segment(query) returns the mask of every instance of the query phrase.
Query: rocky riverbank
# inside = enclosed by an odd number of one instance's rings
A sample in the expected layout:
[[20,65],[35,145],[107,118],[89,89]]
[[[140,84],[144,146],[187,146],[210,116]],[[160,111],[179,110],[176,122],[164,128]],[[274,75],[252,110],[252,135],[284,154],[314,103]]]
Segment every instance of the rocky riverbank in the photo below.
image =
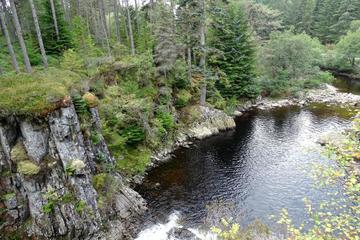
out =
[[354,106],[358,106],[360,103],[360,96],[355,94],[338,92],[337,88],[327,84],[322,87],[323,88],[309,90],[305,92],[300,93],[298,97],[292,97],[285,99],[258,98],[254,103],[250,102],[250,101],[239,107],[235,114],[236,115],[240,115],[245,112],[251,109],[256,108],[262,110],[266,110],[281,107],[294,106],[298,106],[302,107],[312,103],[322,103],[331,105]]

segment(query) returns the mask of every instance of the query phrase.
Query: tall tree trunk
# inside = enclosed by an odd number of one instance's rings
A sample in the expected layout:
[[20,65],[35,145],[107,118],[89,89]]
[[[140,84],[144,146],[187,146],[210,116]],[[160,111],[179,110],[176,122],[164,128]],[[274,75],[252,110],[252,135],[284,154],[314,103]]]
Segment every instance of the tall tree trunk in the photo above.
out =
[[12,12],[16,32],[19,42],[22,52],[24,60],[25,66],[27,72],[30,73],[32,70],[26,47],[25,43],[23,38],[22,31],[18,17],[16,8],[14,2],[14,0],[10,0],[10,4]]
[[20,72],[19,67],[14,50],[12,44],[6,24],[4,15],[3,8],[0,7],[0,19],[1,27],[3,31],[4,35],[6,39],[8,50],[12,60],[12,64],[15,71],[18,73]]
[[68,4],[67,0],[63,0],[61,1],[64,11],[64,17],[68,24],[69,22],[70,24],[70,17],[69,13]]
[[129,33],[131,49],[131,54],[134,55],[135,55],[135,48],[133,32],[132,28],[130,12],[129,7],[128,0],[125,0],[126,5],[125,8],[126,6],[127,16],[127,20]]
[[187,56],[188,72],[188,77],[191,82],[192,79],[192,58],[191,49],[189,45],[187,48]]
[[114,6],[115,25],[116,31],[116,38],[119,43],[121,43],[120,25],[119,10],[118,0],[113,0]]
[[107,33],[109,33],[106,20],[105,5],[103,0],[98,0],[98,4],[100,13],[100,18],[102,22],[101,24],[102,24],[106,32],[106,35],[110,35]]
[[107,32],[106,21],[104,11],[104,4],[103,0],[98,0],[99,7],[100,21],[100,26],[102,30],[104,37],[104,43],[106,48],[108,52],[108,55],[111,56],[111,53],[109,40]]
[[29,0],[30,5],[34,22],[39,46],[42,58],[43,63],[45,68],[49,67],[48,66],[48,63],[46,54],[42,38],[41,30],[40,29],[37,15],[35,7],[33,0]]
[[134,0],[135,4],[135,18],[137,31],[138,37],[140,34],[140,25],[138,11],[138,4],[137,0]]
[[53,20],[56,33],[57,40],[59,41],[60,37],[59,39],[59,31],[57,22],[56,11],[54,3],[54,0],[50,0],[51,9],[52,13]]
[[[13,26],[12,25],[11,15],[7,9],[7,5],[6,0],[1,0],[2,8],[3,6],[3,11],[5,14],[5,24],[9,26]],[[15,31],[13,27],[9,27],[8,31],[10,38],[12,41],[16,41],[16,35]]]
[[205,0],[201,0],[200,7],[201,7],[201,11],[200,30],[200,48],[201,48],[200,67],[203,72],[203,77],[201,85],[200,100],[200,105],[205,105],[206,103],[206,91],[207,93],[206,86],[206,62],[205,37],[205,20],[206,22],[205,13]]

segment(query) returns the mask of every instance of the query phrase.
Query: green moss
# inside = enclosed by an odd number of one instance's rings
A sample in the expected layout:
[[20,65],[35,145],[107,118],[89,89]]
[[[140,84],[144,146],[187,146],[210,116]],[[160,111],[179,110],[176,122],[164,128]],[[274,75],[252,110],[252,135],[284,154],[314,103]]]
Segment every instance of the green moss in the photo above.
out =
[[26,161],[24,161],[18,162],[17,171],[22,174],[25,175],[30,176],[38,174],[41,168],[35,164],[28,160]]
[[36,71],[31,74],[22,73],[15,75],[8,75],[0,76],[0,116],[6,116],[10,114],[29,116],[45,114],[61,106],[62,102],[69,93],[70,88],[80,82],[80,76],[68,70],[61,70],[54,68],[49,68],[48,70]]
[[144,173],[147,167],[150,163],[151,162],[150,155],[150,150],[145,148],[138,148],[134,149],[131,149],[125,154],[124,159],[121,159],[117,161],[116,166],[117,169],[129,175],[133,175],[141,173]]
[[16,197],[16,194],[13,192],[9,192],[11,193],[7,193],[1,196],[1,199],[6,201],[9,200],[10,200]]
[[101,140],[101,136],[100,133],[99,133],[96,131],[92,131],[91,134],[91,140],[94,145],[95,145],[99,144]]
[[98,175],[93,176],[92,180],[94,188],[98,191],[102,191],[104,188],[105,187],[108,176],[108,174],[106,173],[99,173],[101,174],[96,174]]
[[20,141],[11,149],[11,153],[10,153],[12,161],[16,162],[27,161],[29,160],[28,156],[25,149],[24,145]]
[[86,206],[86,202],[82,200],[78,201],[75,205],[75,211],[80,214],[81,213],[85,210]]

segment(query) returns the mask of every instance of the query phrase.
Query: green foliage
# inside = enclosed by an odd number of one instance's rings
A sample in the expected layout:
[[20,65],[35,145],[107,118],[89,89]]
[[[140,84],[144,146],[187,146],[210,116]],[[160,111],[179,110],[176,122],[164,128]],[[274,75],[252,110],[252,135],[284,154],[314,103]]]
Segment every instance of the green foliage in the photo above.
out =
[[176,98],[175,105],[177,108],[181,108],[187,106],[192,97],[191,93],[188,91],[183,89],[176,94]]
[[272,34],[270,40],[262,49],[261,55],[259,54],[262,75],[260,82],[264,91],[274,96],[285,95],[290,94],[294,91],[298,91],[304,88],[316,87],[323,83],[322,81],[327,82],[330,78],[329,74],[320,72],[319,66],[323,60],[322,57],[323,48],[318,40],[312,38],[306,34],[294,34],[289,31],[285,32]]
[[96,145],[100,143],[101,139],[101,135],[100,133],[96,131],[92,131],[91,134],[91,140],[94,145]]
[[79,214],[83,212],[86,208],[87,205],[85,201],[82,200],[78,201],[75,205],[75,211]]
[[71,33],[72,47],[83,57],[93,57],[97,56],[101,54],[101,50],[100,50],[96,47],[94,42],[92,38],[87,29],[85,20],[81,17],[79,16],[75,16],[72,20]]
[[336,46],[336,50],[338,55],[338,60],[340,63],[340,67],[343,68],[350,68],[354,71],[360,72],[359,60],[360,56],[360,29],[356,30],[358,31],[352,32],[348,32],[347,35],[342,38]]
[[131,146],[135,145],[141,142],[145,139],[145,133],[142,127],[137,124],[133,124],[129,125],[121,131],[121,133],[126,139],[126,144],[130,145]]
[[64,52],[63,57],[60,64],[61,68],[75,72],[79,74],[85,74],[86,72],[85,64],[83,58],[76,52],[72,49],[69,49]]
[[255,58],[253,46],[250,39],[250,35],[247,28],[247,22],[242,9],[239,5],[235,3],[227,4],[213,6],[211,11],[212,15],[212,23],[210,36],[211,46],[218,52],[210,63],[214,68],[218,68],[221,72],[225,74],[229,84],[226,86],[219,81],[217,83],[217,87],[224,96],[229,97],[234,96],[238,98],[243,97],[256,97],[258,94],[258,90],[255,82],[254,65]]
[[148,149],[139,147],[141,148],[133,149],[128,149],[127,153],[125,155],[124,153],[124,158],[122,159],[117,160],[116,167],[119,170],[129,175],[132,175],[144,173],[144,172],[151,161],[150,156],[150,152]]
[[35,71],[31,74],[5,75],[0,77],[0,116],[6,116],[12,114],[16,114],[22,116],[31,116],[35,115],[46,114],[59,107],[66,96],[69,96],[69,89],[75,84],[79,82],[80,78],[77,74],[69,71],[60,70],[55,68],[51,68],[41,71]]
[[50,1],[42,1],[44,10],[39,18],[43,41],[47,54],[52,55],[61,56],[62,52],[72,47],[71,35],[69,31],[66,23],[63,16],[62,7],[58,1],[54,0],[54,6],[55,4],[57,23],[59,31],[59,38],[57,38],[51,8]]
[[71,97],[76,111],[78,114],[82,114],[82,115],[87,113],[88,111],[87,104],[85,100],[78,94],[76,94]]

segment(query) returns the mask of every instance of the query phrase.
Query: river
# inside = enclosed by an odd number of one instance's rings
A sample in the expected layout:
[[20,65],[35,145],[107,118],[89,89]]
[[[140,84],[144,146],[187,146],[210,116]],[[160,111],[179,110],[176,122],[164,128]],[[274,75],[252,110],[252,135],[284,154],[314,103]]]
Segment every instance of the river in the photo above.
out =
[[[313,187],[315,183],[311,174],[314,164],[328,165],[333,163],[320,153],[320,147],[316,142],[319,137],[328,132],[339,131],[350,126],[350,115],[344,108],[337,111],[323,105],[316,104],[304,108],[294,107],[289,107],[266,111],[253,111],[235,120],[237,124],[236,129],[196,142],[189,148],[183,148],[175,151],[173,159],[150,171],[143,184],[136,189],[147,200],[149,209],[142,224],[144,229],[139,235],[138,239],[155,240],[167,239],[168,235],[172,228],[181,226],[196,232],[204,226],[209,226],[214,219],[219,217],[217,210],[223,208],[223,212],[234,218],[243,225],[250,223],[258,219],[269,226],[272,230],[276,231],[277,226],[269,216],[279,214],[282,208],[286,208],[295,224],[299,224],[306,216],[303,201],[305,195],[316,204],[327,197],[325,190]],[[341,91],[349,91],[344,86]],[[342,81],[343,86],[347,85]]]

